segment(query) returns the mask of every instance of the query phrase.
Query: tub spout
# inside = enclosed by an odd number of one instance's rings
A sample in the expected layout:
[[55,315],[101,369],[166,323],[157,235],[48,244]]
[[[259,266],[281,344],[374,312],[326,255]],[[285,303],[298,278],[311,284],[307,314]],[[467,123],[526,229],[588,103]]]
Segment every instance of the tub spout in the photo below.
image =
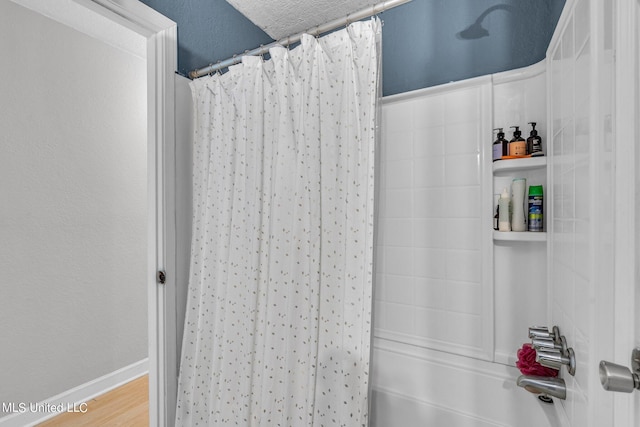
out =
[[566,385],[563,379],[554,377],[545,377],[521,375],[517,380],[517,385],[533,393],[541,393],[561,399],[566,399]]

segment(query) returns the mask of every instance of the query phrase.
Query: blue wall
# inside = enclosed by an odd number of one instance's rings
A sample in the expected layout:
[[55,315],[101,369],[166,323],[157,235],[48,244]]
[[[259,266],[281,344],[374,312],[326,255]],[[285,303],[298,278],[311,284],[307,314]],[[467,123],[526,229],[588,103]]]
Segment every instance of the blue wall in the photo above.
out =
[[[409,3],[383,13],[383,94],[389,95],[530,65],[543,59],[564,4],[565,0],[414,0]],[[178,23],[178,70],[182,74],[270,42],[271,38],[223,0],[141,0],[146,4]],[[479,18],[482,29],[474,33],[481,38],[467,39],[463,31]]]

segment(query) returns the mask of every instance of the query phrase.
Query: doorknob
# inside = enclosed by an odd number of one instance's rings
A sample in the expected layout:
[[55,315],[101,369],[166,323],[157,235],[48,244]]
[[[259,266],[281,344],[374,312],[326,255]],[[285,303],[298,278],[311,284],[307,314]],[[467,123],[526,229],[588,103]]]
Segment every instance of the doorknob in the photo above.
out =
[[624,366],[605,361],[601,361],[599,367],[600,380],[604,389],[608,391],[625,392],[630,393],[636,389],[640,389],[640,347],[633,350],[631,358],[631,370]]

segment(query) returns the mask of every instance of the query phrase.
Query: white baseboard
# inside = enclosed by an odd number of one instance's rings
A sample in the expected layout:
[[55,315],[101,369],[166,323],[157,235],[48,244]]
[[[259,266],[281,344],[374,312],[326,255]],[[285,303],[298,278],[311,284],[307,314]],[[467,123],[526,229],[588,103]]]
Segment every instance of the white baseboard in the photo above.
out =
[[81,404],[86,402],[93,398],[103,394],[148,373],[148,358],[139,361],[81,385],[63,392],[44,401],[32,404],[37,409],[33,411],[29,402],[24,402],[22,407],[17,405],[14,413],[0,418],[0,427],[17,427],[32,426],[54,417],[62,412],[78,411],[84,408]]

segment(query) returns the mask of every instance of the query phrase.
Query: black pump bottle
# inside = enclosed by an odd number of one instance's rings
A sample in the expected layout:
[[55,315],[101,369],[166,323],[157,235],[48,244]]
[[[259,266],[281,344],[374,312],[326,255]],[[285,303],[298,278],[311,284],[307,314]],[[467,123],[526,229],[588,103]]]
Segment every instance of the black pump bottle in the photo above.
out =
[[498,130],[497,138],[493,144],[493,161],[500,160],[504,157],[508,155],[508,141],[504,137],[505,135],[502,128],[497,128],[493,131]]
[[542,150],[542,140],[535,128],[537,122],[529,122],[532,126],[532,130],[531,130],[529,138],[527,138],[527,153],[533,156],[543,156],[544,154]]

